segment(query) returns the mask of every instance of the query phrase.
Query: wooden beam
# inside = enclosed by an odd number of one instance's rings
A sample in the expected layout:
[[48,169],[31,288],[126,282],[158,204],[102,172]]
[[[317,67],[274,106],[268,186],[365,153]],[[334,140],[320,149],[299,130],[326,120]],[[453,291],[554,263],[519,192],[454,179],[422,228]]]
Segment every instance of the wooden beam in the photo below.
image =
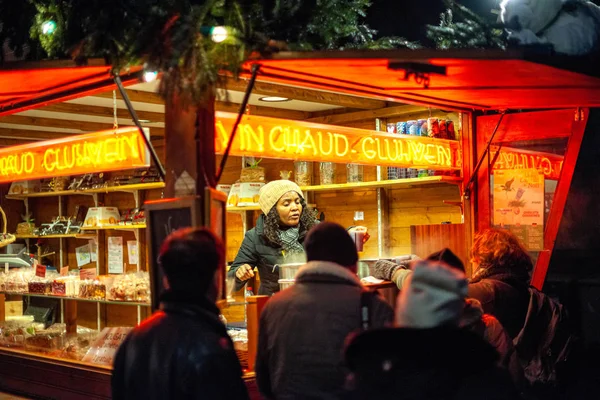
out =
[[309,122],[332,124],[340,124],[348,122],[380,118],[386,118],[426,111],[423,106],[402,105],[398,106],[388,107],[372,110],[361,111],[348,113],[317,117],[308,119]]
[[[40,111],[44,111],[53,112],[94,116],[101,117],[106,117],[113,118],[113,109],[109,107],[86,105],[71,103],[58,103],[39,108]],[[152,122],[164,122],[164,113],[143,111],[136,110],[139,119],[144,120],[148,120]],[[117,117],[121,119],[127,119],[131,120],[131,116],[127,109],[117,109]]]
[[55,132],[35,130],[18,129],[10,128],[0,128],[0,138],[5,139],[14,139],[37,140],[46,140],[57,139],[74,134],[62,132]]
[[[289,119],[298,120],[308,119],[312,115],[308,112],[284,109],[271,107],[250,105],[248,108],[249,114],[255,115]],[[161,96],[155,93],[132,90],[127,91],[130,101],[159,105],[164,105],[164,101]],[[217,101],[215,104],[216,111],[235,112],[236,114],[239,110],[239,104],[227,102]],[[137,112],[140,119],[146,119],[155,122],[164,122],[164,113],[161,118],[157,116],[146,118],[142,115],[158,114],[139,111]],[[93,97],[112,98],[112,92],[106,92],[93,95]],[[128,112],[124,118],[129,118]],[[116,98],[121,99],[120,93]],[[109,114],[112,116],[112,109]],[[125,112],[127,110],[120,110]]]
[[[26,125],[31,125],[39,127],[49,127],[81,130],[85,132],[90,131],[98,131],[111,129],[113,125],[112,123],[106,123],[82,121],[78,121],[62,119],[35,117],[16,115],[11,115],[0,118],[0,123]],[[150,127],[149,128],[152,135],[164,135],[164,128]]]
[[[350,108],[367,109],[376,109],[383,108],[387,105],[385,101],[346,95],[335,93],[305,89],[262,82],[256,82],[254,87],[252,93],[267,96],[273,96],[286,97],[291,99]],[[247,85],[247,80],[240,80],[236,81],[231,79],[226,82],[226,89],[239,92],[245,92]]]

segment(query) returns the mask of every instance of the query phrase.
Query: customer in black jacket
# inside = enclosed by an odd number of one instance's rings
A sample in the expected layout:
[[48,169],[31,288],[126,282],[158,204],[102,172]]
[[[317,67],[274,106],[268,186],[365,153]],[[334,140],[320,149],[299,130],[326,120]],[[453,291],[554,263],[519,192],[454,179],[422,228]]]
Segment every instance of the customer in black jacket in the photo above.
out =
[[278,265],[285,263],[305,262],[303,242],[306,234],[311,227],[317,223],[306,203],[302,192],[299,186],[290,180],[278,180],[267,183],[259,192],[259,204],[264,214],[259,217],[255,228],[248,231],[245,236],[238,253],[229,271],[229,277],[235,277],[235,290],[241,289],[254,275],[253,269],[257,267],[261,282],[258,295],[271,295],[279,290],[279,276]]
[[231,341],[224,326],[219,319],[219,311],[215,304],[216,296],[215,273],[224,260],[224,245],[212,233],[204,229],[188,229],[173,233],[162,246],[160,260],[165,277],[164,285],[167,289],[161,300],[160,310],[130,333],[117,352],[112,377],[112,399],[142,399],[146,400],[179,399],[246,400],[248,396],[242,377],[242,371]]

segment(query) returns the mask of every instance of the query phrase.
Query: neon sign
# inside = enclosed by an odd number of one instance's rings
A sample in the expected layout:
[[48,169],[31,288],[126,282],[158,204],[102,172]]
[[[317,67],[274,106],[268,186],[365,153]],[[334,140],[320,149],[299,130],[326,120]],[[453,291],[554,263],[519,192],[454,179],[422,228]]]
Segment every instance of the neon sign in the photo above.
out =
[[[342,163],[423,168],[438,170],[458,169],[461,165],[458,142],[446,140],[395,134],[390,134],[360,129],[264,117],[245,115],[240,124],[231,151],[231,155],[280,158],[309,161],[321,161]],[[216,145],[217,153],[223,153],[226,147],[237,115],[232,113],[216,112]]]
[[[493,170],[531,169],[536,169],[542,172],[546,179],[558,180],[562,169],[564,157],[559,155],[547,153],[533,152],[512,148],[503,147],[500,152],[493,167]],[[491,158],[496,157],[497,149],[491,150]]]
[[149,155],[144,142],[137,128],[130,127],[74,136],[48,141],[11,147],[0,150],[0,182],[46,178],[58,176],[78,175],[93,172],[140,168],[149,166]]

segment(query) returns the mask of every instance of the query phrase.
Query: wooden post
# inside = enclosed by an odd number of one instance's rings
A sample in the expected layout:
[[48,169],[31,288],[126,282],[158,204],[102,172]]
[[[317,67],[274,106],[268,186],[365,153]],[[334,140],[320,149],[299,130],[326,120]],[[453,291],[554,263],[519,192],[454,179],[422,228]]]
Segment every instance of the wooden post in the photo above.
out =
[[66,330],[67,334],[77,333],[77,301],[73,300],[64,300],[64,319],[66,326]]
[[194,195],[203,196],[205,186],[215,187],[215,166],[216,162],[215,147],[215,127],[214,100],[208,101],[204,105],[192,106],[186,106],[181,97],[176,96],[165,103],[165,133],[166,177],[165,198],[180,197],[181,192],[176,190],[175,184],[185,171],[191,178],[187,187],[182,181],[178,184],[188,189],[186,195]]
[[265,305],[269,298],[269,296],[251,296],[247,298],[248,305],[247,306],[247,320],[248,342],[248,368],[251,372],[254,370],[256,358],[258,342],[258,335],[260,315]]

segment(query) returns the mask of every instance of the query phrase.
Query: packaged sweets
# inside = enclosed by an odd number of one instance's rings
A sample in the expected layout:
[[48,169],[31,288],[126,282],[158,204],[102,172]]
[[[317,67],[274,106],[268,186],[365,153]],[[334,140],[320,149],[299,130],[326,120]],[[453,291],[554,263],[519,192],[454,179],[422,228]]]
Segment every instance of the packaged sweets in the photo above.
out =
[[33,268],[21,268],[18,270],[14,270],[10,272],[6,278],[6,292],[24,293],[28,292],[29,288],[28,284],[35,276]]
[[393,180],[398,179],[397,173],[398,168],[394,167],[388,167],[387,169],[388,175],[387,179],[389,180]]
[[418,170],[414,168],[408,168],[407,171],[407,178],[417,178],[418,176]]
[[110,300],[127,301],[148,302],[150,298],[150,287],[149,276],[147,272],[137,272],[139,273],[127,274],[116,277],[109,291],[108,297]]
[[396,133],[397,128],[396,124],[390,123],[388,123],[387,126],[387,133]]
[[454,122],[450,120],[449,119],[446,123],[446,129],[447,139],[452,140],[456,140],[458,139],[455,132]]
[[28,291],[29,293],[38,294],[51,294],[52,290],[52,286],[50,281],[42,279],[35,279],[37,280],[33,280],[28,283]]
[[106,286],[97,280],[85,280],[81,282],[79,288],[79,297],[82,298],[100,300],[106,300]]
[[396,133],[401,134],[408,134],[407,126],[408,128],[407,122],[399,122],[395,125],[397,125]]
[[304,161],[295,161],[294,164],[294,179],[296,183],[300,186],[308,186],[312,185],[312,163]]
[[407,131],[409,135],[415,135],[415,136],[419,134],[419,128],[416,120],[409,120],[411,121],[407,121]]
[[73,276],[66,276],[54,279],[52,283],[52,294],[54,295],[72,297],[77,297],[79,294],[79,277]]
[[331,162],[321,162],[320,165],[320,185],[329,185],[335,183],[335,164]]
[[[427,136],[434,138],[438,138],[442,136],[440,134],[441,130],[440,121],[436,118],[429,118],[428,121],[428,127]],[[444,124],[444,128],[445,130],[445,126]]]
[[440,119],[438,123],[439,123],[439,135],[438,137],[442,139],[448,139],[447,130],[447,124],[446,120],[442,120]]
[[422,136],[428,136],[428,127],[427,120],[425,119],[419,119],[421,120],[417,120],[418,131],[417,135]]

